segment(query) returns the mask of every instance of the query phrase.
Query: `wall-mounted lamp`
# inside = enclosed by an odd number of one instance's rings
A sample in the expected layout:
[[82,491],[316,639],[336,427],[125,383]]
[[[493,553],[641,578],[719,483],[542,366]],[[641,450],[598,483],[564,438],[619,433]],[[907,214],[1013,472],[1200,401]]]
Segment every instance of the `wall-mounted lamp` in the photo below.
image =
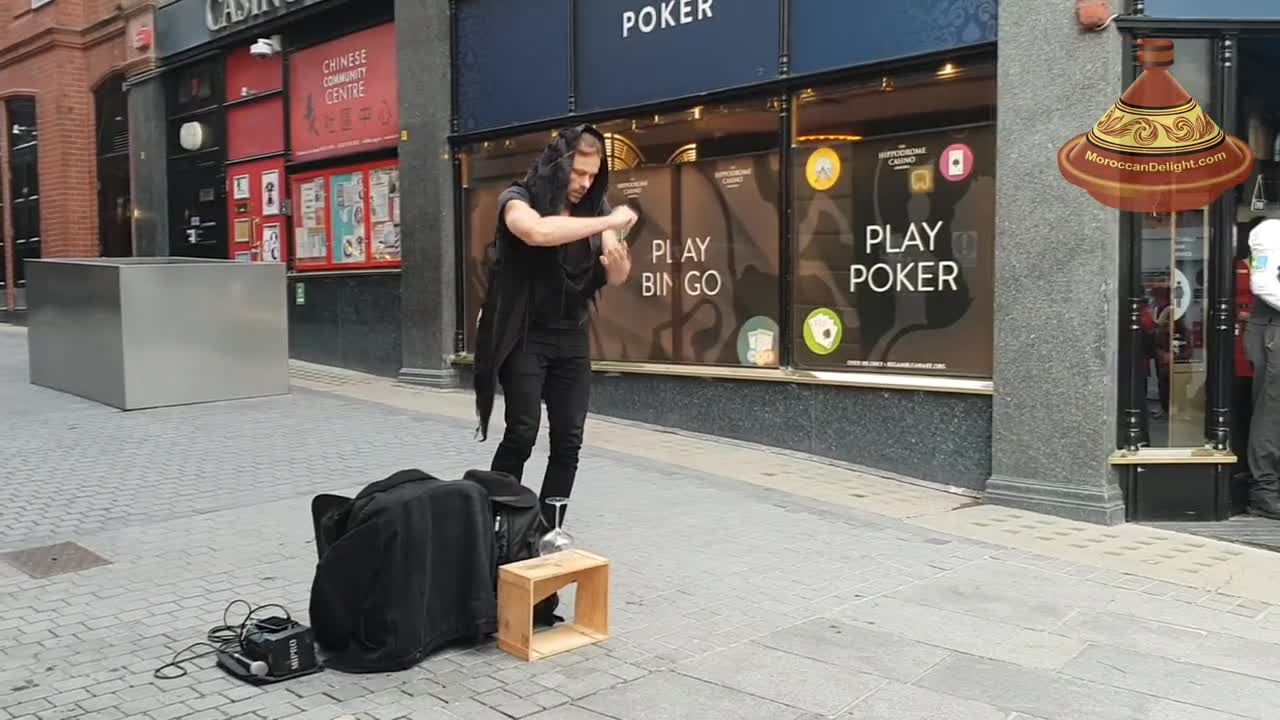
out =
[[1109,0],[1076,0],[1076,12],[1079,23],[1088,30],[1095,31],[1100,31],[1106,28],[1119,15],[1112,12]]

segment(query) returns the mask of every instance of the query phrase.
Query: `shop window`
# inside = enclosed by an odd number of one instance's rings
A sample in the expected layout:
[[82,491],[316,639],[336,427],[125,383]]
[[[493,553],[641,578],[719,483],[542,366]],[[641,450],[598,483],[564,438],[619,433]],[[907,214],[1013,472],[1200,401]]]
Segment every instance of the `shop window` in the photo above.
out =
[[794,284],[791,314],[793,365],[804,369],[885,372],[987,378],[992,374],[993,250],[995,231],[995,66],[949,62],[913,73],[889,75],[854,84],[804,89],[793,97],[792,179]]
[[[777,99],[763,97],[743,102],[690,107],[675,111],[597,123],[605,135],[610,175],[609,204],[629,203],[641,218],[624,239],[631,251],[632,271],[628,284],[605,290],[592,321],[592,353],[596,360],[777,367],[780,322],[779,121]],[[464,188],[468,258],[466,274],[467,339],[471,348],[494,238],[497,196],[512,180],[522,177],[550,137],[547,132],[472,145],[464,150]]]
[[327,270],[398,266],[401,259],[400,201],[397,160],[386,160],[293,175],[290,179],[292,185],[295,270]]
[[6,100],[7,134],[10,175],[8,187],[12,222],[15,269],[15,280],[19,283],[25,282],[25,260],[41,258],[40,189],[38,170],[38,154],[39,134],[37,126],[37,105],[34,97],[16,97]]

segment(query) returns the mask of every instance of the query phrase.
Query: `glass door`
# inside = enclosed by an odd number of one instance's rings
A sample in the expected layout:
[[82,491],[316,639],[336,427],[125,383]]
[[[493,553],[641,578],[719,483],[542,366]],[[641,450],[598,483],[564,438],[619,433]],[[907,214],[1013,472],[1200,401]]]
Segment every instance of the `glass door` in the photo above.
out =
[[[1131,216],[1130,286],[1128,290],[1133,368],[1129,401],[1129,443],[1159,448],[1198,447],[1205,445],[1211,401],[1212,354],[1210,285],[1213,278],[1217,205],[1182,212],[1146,213]],[[1187,93],[1212,118],[1219,117],[1215,107],[1216,73],[1214,38],[1179,38],[1174,41],[1174,61],[1169,73]]]
[[1148,419],[1149,444],[1154,447],[1195,447],[1204,444],[1207,401],[1208,356],[1205,330],[1208,326],[1207,271],[1211,256],[1209,248],[1213,235],[1208,208],[1187,212],[1143,215],[1141,229],[1142,277],[1140,319],[1143,340],[1139,355],[1146,387],[1143,398]]

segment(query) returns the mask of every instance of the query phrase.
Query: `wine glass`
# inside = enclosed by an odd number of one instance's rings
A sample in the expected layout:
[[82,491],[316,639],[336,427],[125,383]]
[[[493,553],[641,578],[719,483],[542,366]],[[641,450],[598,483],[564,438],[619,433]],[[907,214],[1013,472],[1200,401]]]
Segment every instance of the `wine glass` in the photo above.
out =
[[551,497],[546,499],[546,503],[556,508],[556,517],[555,528],[544,535],[539,542],[539,555],[544,556],[565,550],[573,546],[574,538],[562,528],[562,507],[568,504],[569,500],[565,497]]

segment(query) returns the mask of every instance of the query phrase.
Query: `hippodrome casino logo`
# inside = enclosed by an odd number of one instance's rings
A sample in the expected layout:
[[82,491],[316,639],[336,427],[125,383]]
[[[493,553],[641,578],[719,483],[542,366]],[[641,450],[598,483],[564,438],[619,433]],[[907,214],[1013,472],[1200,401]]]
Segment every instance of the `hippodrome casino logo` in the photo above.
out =
[[1253,170],[1254,151],[1244,142],[1222,130],[1169,72],[1174,63],[1174,43],[1170,39],[1139,39],[1139,58],[1144,70],[1088,132],[1070,139],[1058,152],[1059,170],[1067,181],[1081,188],[1105,206],[1125,211],[1158,213],[1194,210],[1210,204],[1228,190],[1243,183]]

